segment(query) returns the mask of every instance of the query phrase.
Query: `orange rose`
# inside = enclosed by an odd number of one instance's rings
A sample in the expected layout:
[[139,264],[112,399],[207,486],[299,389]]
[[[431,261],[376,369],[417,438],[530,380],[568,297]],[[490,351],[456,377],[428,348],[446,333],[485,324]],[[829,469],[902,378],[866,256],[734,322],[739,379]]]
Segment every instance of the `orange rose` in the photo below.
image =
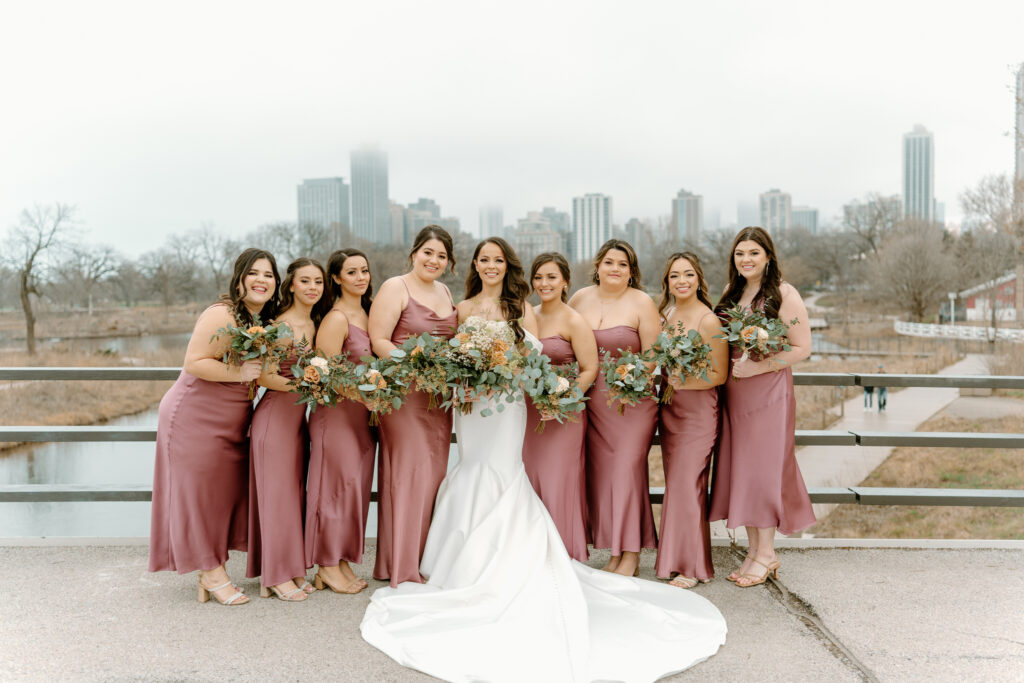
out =
[[313,365],[308,365],[305,369],[303,379],[308,382],[317,383],[319,382],[321,378],[319,370]]
[[629,371],[626,365],[616,367],[615,371],[621,378],[625,378],[629,372]]
[[256,325],[250,327],[246,330],[248,334],[253,335],[261,334],[265,333],[265,329],[261,326],[254,326]]
[[410,353],[411,357],[422,353],[423,351],[423,347],[418,345],[414,347]]
[[741,329],[740,336],[743,341],[749,344],[755,342],[758,337],[758,327],[754,326],[748,326]]

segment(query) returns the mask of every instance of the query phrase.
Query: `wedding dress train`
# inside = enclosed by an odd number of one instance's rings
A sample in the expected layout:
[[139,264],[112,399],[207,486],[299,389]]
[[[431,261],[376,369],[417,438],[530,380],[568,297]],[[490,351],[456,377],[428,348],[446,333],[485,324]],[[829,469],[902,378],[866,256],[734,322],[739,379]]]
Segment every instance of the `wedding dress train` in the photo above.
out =
[[662,584],[596,570],[570,559],[555,526],[527,476],[520,457],[526,421],[526,406],[521,400],[487,416],[455,414],[454,426],[458,439],[459,460],[439,489],[421,568],[427,584],[409,582],[375,591],[360,626],[364,639],[404,666],[450,681],[650,681],[685,669],[713,655],[726,638],[726,623],[717,608],[698,594]]

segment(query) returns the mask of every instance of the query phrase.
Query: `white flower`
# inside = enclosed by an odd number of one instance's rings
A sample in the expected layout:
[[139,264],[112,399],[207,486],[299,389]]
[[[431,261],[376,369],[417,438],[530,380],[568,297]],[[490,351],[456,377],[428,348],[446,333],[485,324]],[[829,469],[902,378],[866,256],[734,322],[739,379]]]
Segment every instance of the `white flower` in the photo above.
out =
[[769,336],[768,332],[762,327],[757,327],[757,338],[760,340],[767,340]]
[[328,363],[327,359],[319,356],[317,356],[310,361],[310,365],[315,367],[322,371],[326,372],[328,369]]
[[560,394],[568,390],[570,386],[570,383],[568,379],[560,376],[557,382],[554,393]]

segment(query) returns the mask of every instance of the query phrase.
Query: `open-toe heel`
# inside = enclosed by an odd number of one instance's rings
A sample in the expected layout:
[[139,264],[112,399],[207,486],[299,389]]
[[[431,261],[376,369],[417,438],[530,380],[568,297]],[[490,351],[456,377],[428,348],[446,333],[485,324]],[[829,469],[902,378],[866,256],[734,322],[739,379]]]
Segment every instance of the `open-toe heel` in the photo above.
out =
[[283,592],[275,586],[268,587],[260,585],[260,596],[264,598],[275,596],[280,600],[287,602],[298,602],[305,601],[309,595],[301,588],[295,588],[289,591]]
[[[198,602],[205,603],[209,601],[211,596],[219,603],[228,606],[246,604],[248,600],[242,591],[236,587],[229,581],[218,586],[209,588],[205,587],[200,579],[198,582]],[[225,600],[221,600],[216,594],[216,592],[229,586],[234,587],[237,591]]]

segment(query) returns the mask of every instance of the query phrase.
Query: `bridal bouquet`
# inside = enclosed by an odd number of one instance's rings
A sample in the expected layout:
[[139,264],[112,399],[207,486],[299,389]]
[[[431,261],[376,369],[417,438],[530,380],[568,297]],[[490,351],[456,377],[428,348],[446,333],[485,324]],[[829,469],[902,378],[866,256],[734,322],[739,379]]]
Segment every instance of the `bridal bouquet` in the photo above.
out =
[[330,406],[345,398],[343,386],[347,377],[351,376],[353,365],[347,360],[347,354],[327,357],[320,352],[313,351],[300,354],[291,369],[294,379],[290,383],[294,391],[300,395],[296,404],[303,404],[309,407],[312,412],[319,406]]
[[606,353],[601,364],[601,371],[604,375],[608,389],[608,406],[618,401],[618,412],[623,415],[626,406],[636,406],[643,400],[651,398],[655,395],[653,376],[646,365],[650,360],[649,355],[620,350],[621,356],[617,358],[612,357],[610,353]]
[[[509,403],[516,400],[519,384],[517,380],[526,364],[526,357],[515,343],[515,334],[505,321],[491,321],[480,318],[473,324],[465,323],[459,326],[457,334],[447,342],[447,347],[442,354],[445,364],[449,391],[443,406],[456,406],[465,414],[471,413],[473,403],[478,399],[487,397],[506,398]],[[496,407],[500,412],[505,407],[499,402]],[[489,410],[483,409],[480,415],[489,414]]]
[[415,388],[429,394],[429,407],[434,408],[439,404],[438,397],[443,401],[450,392],[448,385],[447,361],[445,357],[446,341],[426,333],[417,336],[407,338],[399,347],[391,351],[390,356],[383,364],[379,364],[374,367],[388,378],[389,383],[397,383],[408,390]]
[[[787,339],[788,326],[777,318],[769,318],[759,311],[747,311],[737,305],[723,312],[727,322],[722,327],[722,336],[729,344],[742,350],[741,359],[753,358],[759,360],[782,351],[787,351],[791,349]],[[794,318],[788,325],[796,325],[798,320]]]
[[667,380],[670,376],[695,377],[708,381],[708,371],[712,368],[711,348],[696,329],[686,330],[681,322],[659,333],[652,347],[649,358],[660,367],[665,382],[662,390],[661,403],[670,403],[675,389]]
[[[252,325],[227,326],[218,330],[211,338],[211,342],[219,338],[227,338],[228,346],[221,359],[225,364],[238,365],[250,360],[260,360],[265,371],[269,366],[278,364],[292,349],[294,342],[291,330],[286,324],[274,324],[263,326],[258,316],[253,315],[254,320]],[[252,381],[249,388],[249,396],[250,400],[255,396],[256,381]]]
[[[543,432],[548,421],[555,420],[561,424],[567,420],[575,422],[577,414],[584,409],[587,398],[575,381],[579,375],[579,364],[571,363],[560,366],[553,365],[546,356],[540,354],[540,360],[534,366],[540,368],[541,377],[531,386],[524,382],[524,387],[542,418],[534,431],[539,434]],[[533,374],[527,371],[526,376]]]

